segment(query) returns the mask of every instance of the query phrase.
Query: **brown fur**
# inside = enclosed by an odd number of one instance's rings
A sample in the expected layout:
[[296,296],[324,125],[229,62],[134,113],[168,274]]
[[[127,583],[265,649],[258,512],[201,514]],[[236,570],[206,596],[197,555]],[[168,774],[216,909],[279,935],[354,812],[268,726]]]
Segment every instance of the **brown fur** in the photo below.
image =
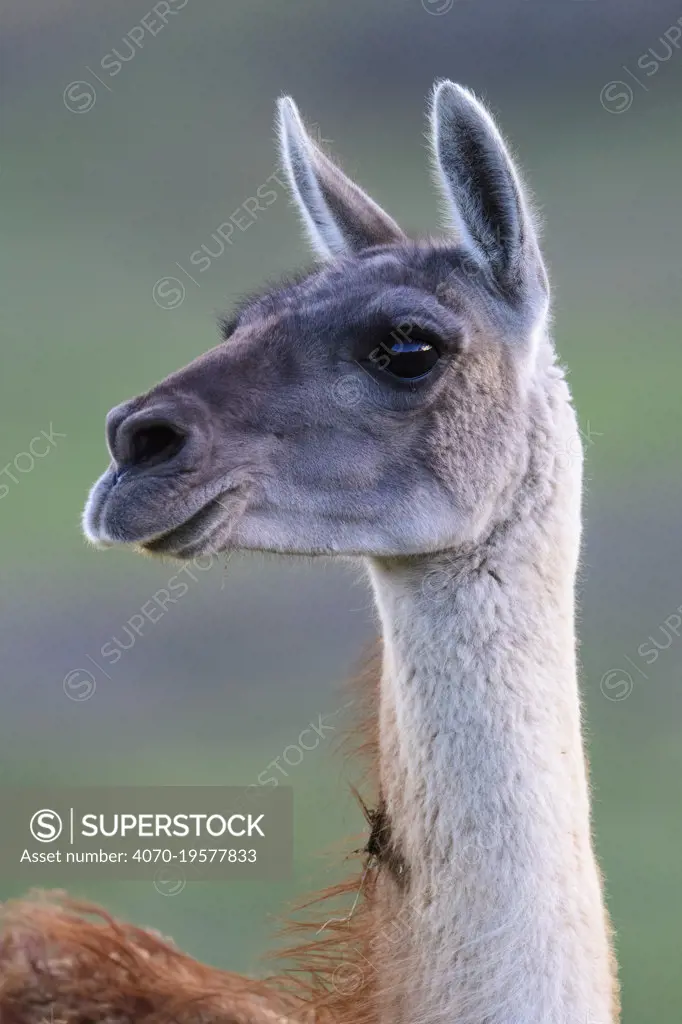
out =
[[[286,929],[300,941],[277,955],[288,964],[281,975],[260,982],[198,963],[154,932],[121,922],[93,904],[70,900],[64,893],[38,893],[28,899],[10,902],[3,908],[0,937],[0,1024],[141,1024],[363,1024],[376,1024],[375,990],[376,962],[373,897],[381,869],[377,857],[362,851],[364,868],[345,883],[332,887],[299,909],[306,913]],[[378,656],[374,656],[355,686],[355,701],[363,727],[360,743],[353,744],[355,753],[365,765],[365,785],[375,786],[377,743],[376,717]]]

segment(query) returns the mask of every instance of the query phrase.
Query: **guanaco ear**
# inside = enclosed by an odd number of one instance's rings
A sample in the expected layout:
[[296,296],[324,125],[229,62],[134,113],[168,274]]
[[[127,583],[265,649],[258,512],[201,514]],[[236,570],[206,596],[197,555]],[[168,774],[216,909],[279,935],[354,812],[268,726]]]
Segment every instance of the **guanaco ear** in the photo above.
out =
[[281,157],[292,192],[300,211],[314,250],[324,259],[345,253],[358,251],[369,246],[397,242],[406,238],[396,223],[357,185],[348,178],[322,151],[310,137],[304,126],[295,104],[291,98],[283,97],[278,102],[278,123]]
[[546,289],[546,282],[535,231],[520,179],[504,141],[488,111],[467,89],[446,80],[440,82],[434,90],[431,116],[433,153],[438,185],[443,193],[458,242],[488,263],[500,285],[508,287],[528,282],[530,273]]

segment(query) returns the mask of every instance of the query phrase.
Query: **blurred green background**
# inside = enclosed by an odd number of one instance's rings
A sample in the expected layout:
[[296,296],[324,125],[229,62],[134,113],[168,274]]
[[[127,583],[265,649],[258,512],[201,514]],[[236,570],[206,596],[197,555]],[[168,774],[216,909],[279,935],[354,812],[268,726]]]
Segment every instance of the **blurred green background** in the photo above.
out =
[[[208,571],[105,675],[89,662],[139,608],[176,571],[173,566],[87,550],[78,520],[87,489],[106,464],[102,422],[109,407],[142,390],[216,341],[214,318],[244,292],[309,260],[294,213],[283,193],[201,274],[188,258],[277,169],[272,127],[274,98],[289,91],[344,164],[408,229],[435,232],[438,222],[423,140],[425,97],[435,77],[450,76],[487,97],[519,155],[545,221],[545,246],[555,287],[555,334],[570,377],[587,445],[586,541],[581,582],[581,659],[595,805],[595,830],[617,934],[626,1023],[679,1021],[681,884],[682,642],[670,625],[682,600],[680,538],[680,373],[681,90],[682,52],[664,41],[682,9],[662,0],[628,8],[615,0],[295,0],[176,0],[164,28],[151,12],[140,46],[123,40],[153,8],[152,0],[7,0],[1,48],[4,105],[0,176],[3,296],[0,466],[11,465],[0,502],[2,670],[0,769],[4,782],[239,784],[252,782],[317,716],[338,711],[347,700],[341,682],[376,629],[366,586],[352,568],[237,557]],[[190,885],[172,899],[141,883],[77,888],[124,916],[162,930],[200,959],[257,972],[279,914],[296,895],[341,877],[343,838],[362,829],[332,737],[288,770],[296,807],[296,870],[290,884]],[[62,679],[77,667],[93,670],[98,688],[87,702],[66,699]],[[154,284],[170,275],[183,281],[185,299],[170,310],[154,302]],[[12,461],[49,425],[61,435],[44,459]],[[0,878],[0,897],[17,889]]]

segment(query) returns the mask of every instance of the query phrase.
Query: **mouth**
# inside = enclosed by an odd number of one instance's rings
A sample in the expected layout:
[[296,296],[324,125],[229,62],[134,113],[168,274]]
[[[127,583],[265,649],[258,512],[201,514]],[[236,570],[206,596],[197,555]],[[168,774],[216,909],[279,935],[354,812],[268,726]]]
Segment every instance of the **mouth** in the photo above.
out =
[[233,526],[243,510],[245,499],[241,487],[213,487],[208,496],[203,489],[180,496],[167,479],[151,478],[136,481],[117,478],[110,468],[98,481],[91,492],[83,517],[83,527],[86,537],[98,547],[129,546],[147,554],[168,556],[184,559],[219,550],[227,541]]
[[221,541],[225,539],[230,529],[231,511],[227,503],[230,498],[234,499],[234,492],[225,492],[212,499],[180,525],[137,545],[141,551],[154,555],[163,555],[183,559],[187,559],[218,550]]

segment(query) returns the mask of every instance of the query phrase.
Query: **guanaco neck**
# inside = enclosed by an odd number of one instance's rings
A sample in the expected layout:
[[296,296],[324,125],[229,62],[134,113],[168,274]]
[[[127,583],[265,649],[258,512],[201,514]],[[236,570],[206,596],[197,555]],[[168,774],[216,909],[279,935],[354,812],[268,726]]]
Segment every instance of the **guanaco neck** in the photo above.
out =
[[370,571],[383,628],[385,655],[380,700],[380,780],[396,873],[389,862],[380,886],[380,917],[402,920],[398,941],[383,942],[381,990],[391,994],[383,1022],[446,1024],[612,1024],[617,1016],[607,919],[591,840],[588,789],[581,733],[574,636],[574,584],[580,529],[579,469],[561,481],[545,481],[541,521],[532,496],[524,513],[468,552],[371,564]]

